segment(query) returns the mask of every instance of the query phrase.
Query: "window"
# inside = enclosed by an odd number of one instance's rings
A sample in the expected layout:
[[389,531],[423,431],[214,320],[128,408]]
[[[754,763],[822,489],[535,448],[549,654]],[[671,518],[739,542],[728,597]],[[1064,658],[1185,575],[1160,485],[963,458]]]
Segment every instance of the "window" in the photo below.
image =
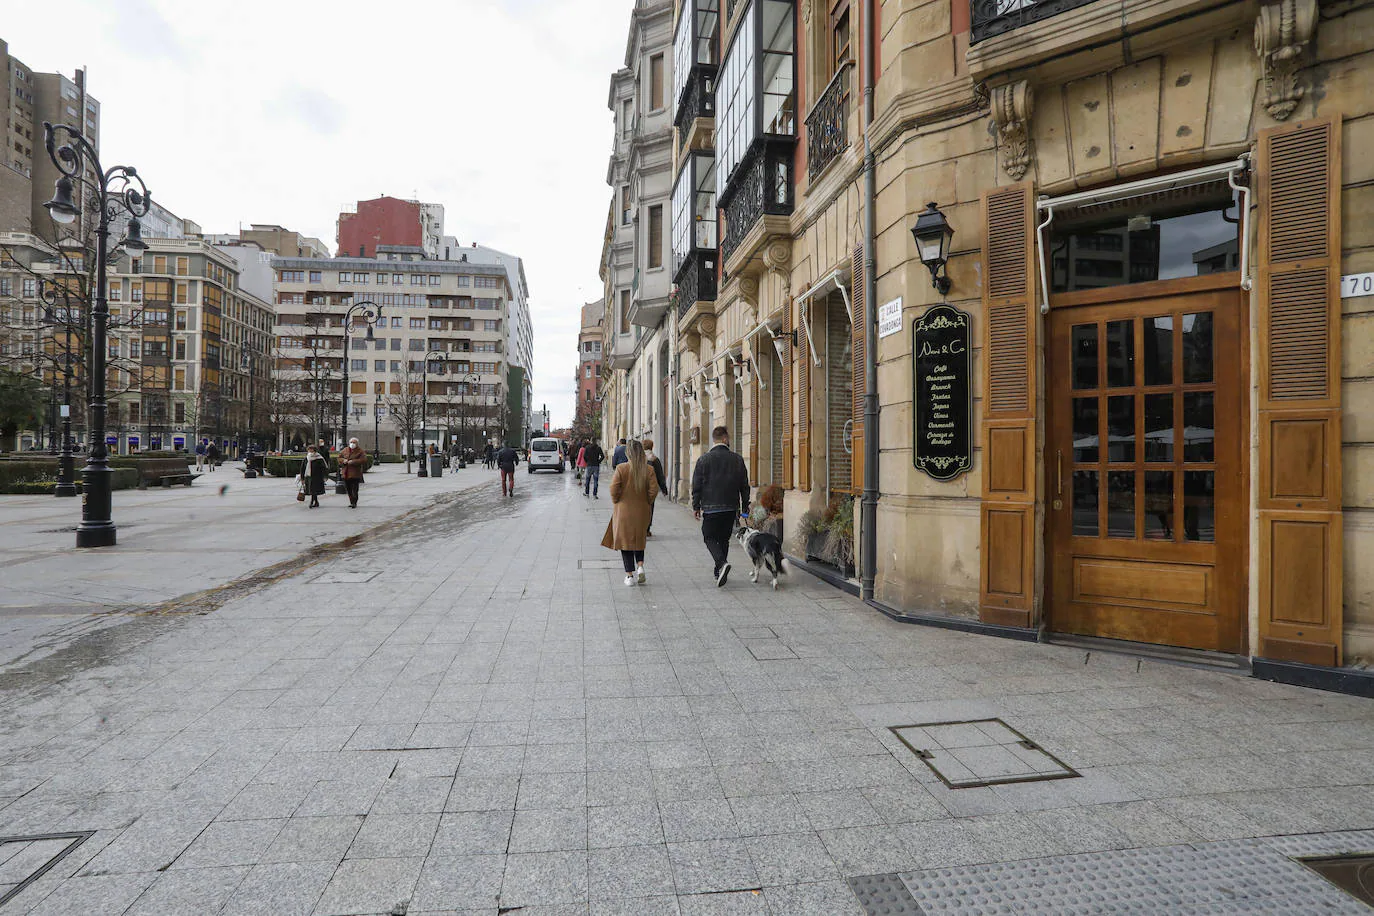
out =
[[279,273],[279,282],[303,282],[304,278],[304,271],[292,270],[281,270]]
[[391,328],[402,328],[402,319],[399,317],[391,317]]
[[35,279],[31,278],[24,278],[22,281],[22,296],[26,298],[33,298],[37,296],[37,283]]
[[425,319],[413,317],[409,319],[409,329],[425,329]]
[[374,372],[386,372],[387,360],[374,360]]
[[588,363],[584,368],[584,379],[591,379],[592,375],[592,366]]
[[441,285],[441,275],[429,275],[428,280],[430,286],[434,286],[436,287]]
[[630,305],[630,291],[627,289],[619,291],[619,296],[620,300],[618,329],[620,334],[629,334],[631,327],[628,314]]
[[309,272],[309,282],[314,283],[322,283],[322,271],[313,270]]
[[424,351],[426,342],[423,338],[413,338],[408,341],[407,349],[410,351]]
[[480,298],[475,300],[477,310],[499,310],[500,300],[488,298]]
[[186,360],[186,342],[184,339],[180,339],[175,342],[174,347],[175,359],[180,360]]
[[367,367],[367,361],[364,359],[350,359],[350,371],[365,371]]
[[467,276],[459,276],[457,279],[457,286],[462,287],[469,287],[471,278]]
[[[108,299],[115,302],[121,301],[122,291],[122,283],[119,281],[115,281],[110,284]],[[9,295],[10,291],[9,284],[9,280],[0,281],[0,295]]]
[[410,278],[410,285],[417,286],[421,286],[425,285],[425,276],[418,274],[412,274]]
[[498,277],[479,276],[474,278],[474,286],[478,288],[496,289],[501,287],[501,279]]
[[396,373],[400,371],[401,363],[402,362],[394,360],[390,362],[390,372]]
[[175,273],[179,276],[186,276],[189,272],[189,259],[184,256],[177,256],[175,262]]
[[387,340],[379,337],[374,339],[374,350],[386,350],[387,346]]
[[715,65],[717,61],[717,34],[719,26],[719,0],[686,0],[684,12],[679,18],[674,40],[674,55],[675,59],[673,97],[674,104],[679,104],[694,65]]
[[187,330],[187,312],[184,310],[177,310],[175,314],[175,329],[181,331]]
[[650,111],[658,111],[664,107],[664,55],[661,53],[651,56],[649,61],[648,100]]
[[698,249],[714,251],[717,247],[717,227],[715,179],[715,158],[711,153],[690,153],[690,158],[679,175],[672,196],[673,267],[675,275],[692,251]]
[[159,274],[163,274],[167,273],[167,259],[165,255],[155,255],[153,261],[154,261],[153,272]]
[[501,331],[501,319],[482,319],[482,330],[487,331]]
[[655,269],[663,267],[663,205],[651,205],[649,209],[649,218],[647,264],[649,269]]
[[176,303],[181,304],[188,304],[190,301],[189,288],[189,284],[180,282],[176,284]]
[[632,220],[632,215],[629,184],[621,186],[621,225],[629,225]]
[[[185,423],[186,417],[186,404],[182,401],[178,401],[174,406],[174,423],[181,424]],[[176,390],[185,390],[185,375],[184,370],[178,370],[175,383]]]
[[403,285],[404,279],[404,274],[396,273],[392,275],[392,285],[398,286]]
[[[736,33],[722,65],[717,93],[718,115],[717,151],[719,162],[717,194],[722,192],[753,142],[765,135],[794,136],[796,129],[794,61],[795,34],[792,3],[788,0],[756,0],[740,14],[746,19]],[[762,94],[755,99],[756,82]]]
[[400,351],[402,343],[402,338],[392,338],[390,342],[390,351]]

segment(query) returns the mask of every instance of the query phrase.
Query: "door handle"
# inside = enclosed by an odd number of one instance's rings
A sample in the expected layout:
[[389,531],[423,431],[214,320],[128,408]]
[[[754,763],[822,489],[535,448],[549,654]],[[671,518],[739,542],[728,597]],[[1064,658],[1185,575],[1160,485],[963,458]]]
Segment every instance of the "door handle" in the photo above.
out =
[[1062,449],[1056,449],[1056,496],[1062,496],[1063,485],[1062,487]]

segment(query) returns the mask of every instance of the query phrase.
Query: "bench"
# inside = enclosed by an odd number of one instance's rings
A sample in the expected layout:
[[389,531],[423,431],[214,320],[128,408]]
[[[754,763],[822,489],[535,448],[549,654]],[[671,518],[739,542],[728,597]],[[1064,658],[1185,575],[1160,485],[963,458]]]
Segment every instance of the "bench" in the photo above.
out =
[[138,464],[139,478],[138,489],[144,489],[153,484],[166,488],[175,483],[190,486],[199,475],[191,472],[184,459],[178,458],[155,458],[139,460]]

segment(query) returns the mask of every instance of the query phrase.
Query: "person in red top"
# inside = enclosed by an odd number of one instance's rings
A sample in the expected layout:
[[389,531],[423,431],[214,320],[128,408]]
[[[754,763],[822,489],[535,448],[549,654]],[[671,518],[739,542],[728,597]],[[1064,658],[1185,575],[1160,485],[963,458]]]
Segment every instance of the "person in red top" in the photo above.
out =
[[358,438],[351,438],[347,447],[340,451],[338,455],[338,464],[348,497],[350,508],[356,508],[358,502],[360,485],[363,479],[367,460],[366,452],[360,447]]

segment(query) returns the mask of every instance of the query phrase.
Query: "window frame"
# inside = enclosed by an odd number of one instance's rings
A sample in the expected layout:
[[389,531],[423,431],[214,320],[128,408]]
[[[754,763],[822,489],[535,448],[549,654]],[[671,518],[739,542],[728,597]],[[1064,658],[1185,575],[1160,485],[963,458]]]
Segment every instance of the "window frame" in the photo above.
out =
[[[732,180],[757,144],[770,138],[798,139],[801,117],[797,108],[798,88],[797,70],[798,34],[797,10],[790,0],[747,0],[747,6],[738,13],[743,20],[736,29],[721,62],[716,86],[717,142],[717,200],[726,197]],[[785,55],[790,58],[791,131],[787,133],[765,133],[764,115],[765,103],[764,70],[768,55]],[[772,7],[782,10],[792,25],[788,50],[771,49],[764,45],[763,26],[765,10]],[[745,62],[736,58],[737,51],[747,55]],[[740,103],[745,107],[742,113],[735,112]]]

